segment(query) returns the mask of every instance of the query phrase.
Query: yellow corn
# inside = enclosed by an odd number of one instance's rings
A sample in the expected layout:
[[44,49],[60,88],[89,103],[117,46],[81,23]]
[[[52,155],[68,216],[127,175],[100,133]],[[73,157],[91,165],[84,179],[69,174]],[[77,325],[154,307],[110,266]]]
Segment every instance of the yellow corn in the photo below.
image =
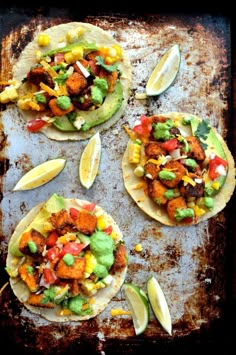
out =
[[4,103],[6,103],[15,101],[18,97],[18,94],[15,87],[6,87],[0,94],[0,103],[6,104]]
[[98,216],[97,223],[97,227],[102,230],[104,230],[107,226],[105,221],[103,217],[104,216],[100,216],[99,218]]
[[127,311],[122,309],[111,309],[111,316],[115,316],[126,315],[131,315],[131,311]]
[[76,240],[76,235],[67,233],[68,234],[64,234],[66,235],[60,237],[57,239],[57,243],[62,244],[66,244],[67,242]]
[[108,48],[109,47],[102,47],[100,48],[100,52],[105,56],[105,60],[106,64],[112,64],[120,60],[122,55],[122,52],[121,47],[115,44],[112,45],[112,46]]
[[135,247],[135,251],[137,252],[141,252],[142,250],[142,246],[139,242],[139,244],[136,244]]
[[40,35],[39,33],[38,40],[38,45],[44,47],[44,46],[48,46],[48,45],[50,42],[50,38],[47,34],[41,33]]
[[88,296],[94,295],[97,291],[96,284],[90,279],[86,279],[81,281],[81,287],[84,294]]
[[40,108],[39,104],[38,104],[32,100],[28,99],[20,99],[19,101],[18,99],[17,105],[20,109],[25,110],[33,110],[40,111]]
[[215,190],[219,190],[220,188],[220,186],[219,181],[218,183],[217,181],[213,183],[212,186]]
[[116,240],[118,237],[117,233],[114,231],[112,231],[110,235],[113,240]]
[[89,277],[90,273],[91,274],[95,267],[97,263],[97,261],[95,257],[91,252],[92,251],[86,251],[85,256],[85,277]]
[[197,205],[195,205],[193,209],[194,209],[195,215],[198,217],[200,217],[206,213],[206,210],[202,208],[201,208]]
[[36,53],[36,61],[39,62],[40,62],[42,56],[42,52],[39,50],[37,50]]
[[78,60],[82,59],[83,57],[83,48],[79,46],[74,48],[73,48],[71,52],[66,53],[64,57],[67,64],[70,64],[76,62]]
[[141,145],[134,142],[129,145],[129,155],[128,159],[129,163],[139,164],[138,163],[140,162],[141,152]]
[[77,41],[79,36],[83,35],[85,31],[85,29],[84,28],[79,26],[76,30],[69,30],[66,35],[66,38],[69,43],[73,43]]

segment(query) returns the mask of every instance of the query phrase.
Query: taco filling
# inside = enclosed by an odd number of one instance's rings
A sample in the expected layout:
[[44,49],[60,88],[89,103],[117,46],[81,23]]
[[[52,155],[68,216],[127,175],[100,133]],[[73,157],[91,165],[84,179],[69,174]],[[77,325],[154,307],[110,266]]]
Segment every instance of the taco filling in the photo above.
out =
[[33,213],[34,217],[25,218],[17,228],[10,241],[7,262],[7,271],[10,276],[11,285],[15,294],[25,306],[35,313],[39,313],[49,320],[61,321],[69,319],[76,320],[88,319],[95,316],[102,311],[110,300],[118,291],[124,280],[127,264],[127,254],[121,233],[112,218],[108,215],[97,205],[80,200],[65,199],[55,194],[50,199]]
[[135,124],[132,130],[128,129],[130,139],[122,163],[124,182],[129,193],[143,210],[154,218],[167,225],[195,224],[202,220],[207,219],[221,210],[232,195],[235,185],[235,171],[233,158],[221,136],[212,128],[207,120],[202,120],[196,116],[182,113],[170,113],[170,114],[147,117],[143,115]]
[[[52,27],[41,33],[26,47],[13,70],[13,76],[17,83],[15,87],[10,86],[17,91],[13,98],[23,115],[27,120],[27,129],[31,132],[37,132],[41,131],[51,138],[58,139],[78,139],[87,138],[94,127],[103,127],[105,122],[109,121],[108,126],[115,123],[122,114],[128,95],[128,89],[131,78],[130,65],[124,51],[116,40],[104,30],[89,24],[75,22]],[[0,95],[0,102],[7,101],[9,86]]]

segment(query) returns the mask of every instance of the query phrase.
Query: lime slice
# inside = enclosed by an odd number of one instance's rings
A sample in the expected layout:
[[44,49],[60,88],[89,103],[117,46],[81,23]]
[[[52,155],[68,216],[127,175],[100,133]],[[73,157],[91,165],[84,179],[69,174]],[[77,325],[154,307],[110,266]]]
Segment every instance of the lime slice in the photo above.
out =
[[164,329],[171,335],[172,335],[172,326],[171,319],[168,306],[163,292],[158,282],[154,276],[151,276],[147,281],[147,291],[149,300],[153,311],[155,315]]
[[148,80],[146,87],[146,94],[149,96],[154,96],[159,95],[168,89],[175,79],[177,74],[179,70],[180,62],[180,50],[178,44],[175,44],[167,50],[162,57],[151,74]]
[[147,327],[149,320],[150,315],[149,311],[149,307],[147,298],[145,294],[141,289],[134,285],[130,283],[127,283],[123,285],[123,287],[125,298],[132,315],[133,323],[136,335],[138,335],[144,332]]
[[26,173],[18,182],[13,189],[13,191],[28,190],[36,188],[43,185],[47,183],[57,176],[64,168],[66,163],[66,160],[62,158],[58,158],[50,160],[49,160],[35,167]]
[[101,141],[99,132],[98,132],[92,136],[85,147],[82,153],[79,165],[79,178],[82,185],[84,188],[88,189],[92,186],[97,175],[100,162],[101,154]]

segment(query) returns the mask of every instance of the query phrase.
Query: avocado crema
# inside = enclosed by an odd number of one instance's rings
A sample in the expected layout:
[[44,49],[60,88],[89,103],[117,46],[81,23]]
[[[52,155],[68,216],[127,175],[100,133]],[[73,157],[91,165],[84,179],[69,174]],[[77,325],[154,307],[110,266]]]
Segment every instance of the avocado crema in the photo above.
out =
[[93,254],[96,258],[97,260],[97,264],[95,268],[94,273],[99,277],[105,278],[108,274],[108,271],[114,262],[114,257],[113,252],[115,248],[114,242],[113,241],[108,235],[101,231],[96,231],[90,238],[90,249]]

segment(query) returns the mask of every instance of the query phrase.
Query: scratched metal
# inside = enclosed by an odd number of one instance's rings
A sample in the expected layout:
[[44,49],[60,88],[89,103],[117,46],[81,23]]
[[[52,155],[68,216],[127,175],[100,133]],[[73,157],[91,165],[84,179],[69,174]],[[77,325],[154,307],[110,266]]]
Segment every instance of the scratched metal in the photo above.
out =
[[[78,177],[78,165],[81,153],[87,142],[57,142],[49,140],[42,134],[29,134],[26,130],[24,122],[14,105],[10,105],[2,114],[3,135],[1,141],[2,234],[1,239],[1,286],[8,278],[3,270],[6,257],[7,243],[15,227],[22,217],[36,204],[47,199],[53,191],[66,197],[86,199],[97,203],[113,216],[123,233],[129,255],[129,265],[126,280],[135,284],[146,290],[146,280],[151,274],[156,276],[165,294],[172,318],[173,332],[172,338],[162,329],[152,313],[149,325],[144,334],[137,338],[134,334],[131,316],[111,317],[110,312],[112,308],[128,309],[122,291],[112,300],[106,310],[94,319],[80,323],[53,324],[29,312],[16,299],[8,286],[0,298],[1,330],[5,336],[10,333],[18,347],[46,354],[77,350],[83,351],[90,349],[91,353],[119,353],[111,345],[118,344],[128,353],[132,353],[146,344],[152,349],[157,345],[166,349],[179,339],[186,339],[185,348],[189,338],[193,341],[203,334],[208,334],[215,323],[223,318],[226,301],[226,255],[227,243],[226,236],[227,214],[225,210],[209,221],[194,226],[177,228],[166,227],[146,216],[131,199],[124,188],[121,169],[121,160],[128,138],[122,126],[131,125],[143,114],[149,115],[160,112],[177,111],[189,112],[205,118],[209,118],[211,122],[225,138],[229,136],[228,132],[230,79],[229,26],[227,19],[208,16],[195,17],[173,16],[124,17],[118,16],[87,17],[83,19],[108,31],[117,39],[129,55],[133,68],[133,76],[130,99],[124,115],[120,121],[109,130],[101,134],[102,152],[99,174],[90,190],[86,191],[81,187]],[[2,42],[1,79],[9,79],[11,75],[11,68],[24,46],[32,37],[33,33],[54,24],[71,21],[70,17],[61,16],[53,18],[35,16],[33,20],[29,20],[7,33]],[[159,97],[142,100],[135,99],[135,94],[143,91],[150,74],[163,53],[174,43],[179,43],[181,51],[181,62],[179,72],[173,85]],[[12,192],[13,187],[24,173],[34,166],[54,157],[63,157],[67,159],[66,167],[54,180],[39,188],[24,192]],[[141,253],[135,252],[134,248],[137,243],[141,243],[143,248]],[[24,339],[25,331],[28,339]]]

